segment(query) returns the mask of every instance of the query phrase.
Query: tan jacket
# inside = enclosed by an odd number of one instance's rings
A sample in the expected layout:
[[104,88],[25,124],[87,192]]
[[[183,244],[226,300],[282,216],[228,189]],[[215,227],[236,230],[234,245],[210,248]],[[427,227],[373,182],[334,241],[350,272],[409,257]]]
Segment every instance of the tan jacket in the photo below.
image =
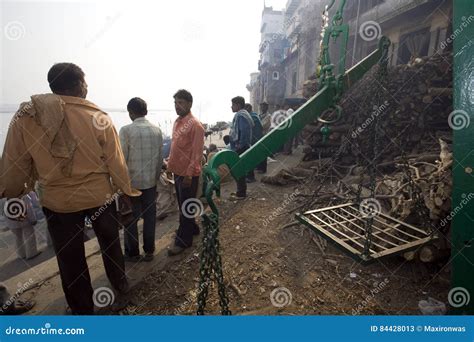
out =
[[39,196],[42,206],[56,212],[69,213],[103,206],[119,190],[130,196],[137,196],[141,193],[131,188],[128,171],[120,145],[118,135],[109,117],[94,104],[82,98],[47,94],[32,97],[32,101],[22,105],[10,124],[2,158],[0,192],[2,197],[17,198],[28,192],[27,188],[31,188],[35,181],[39,181]]

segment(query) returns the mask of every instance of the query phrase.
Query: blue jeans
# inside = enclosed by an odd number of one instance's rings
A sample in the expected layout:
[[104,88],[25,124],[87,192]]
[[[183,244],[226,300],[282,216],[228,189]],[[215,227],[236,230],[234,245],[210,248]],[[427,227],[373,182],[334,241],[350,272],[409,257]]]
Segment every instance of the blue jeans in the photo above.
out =
[[134,219],[132,223],[127,227],[125,227],[124,233],[125,255],[132,257],[140,255],[138,229],[137,224],[140,218],[143,218],[143,249],[146,254],[153,254],[155,250],[155,238],[156,216],[156,201],[157,195],[156,186],[150,189],[140,190],[143,193],[138,197],[131,197],[133,207]]

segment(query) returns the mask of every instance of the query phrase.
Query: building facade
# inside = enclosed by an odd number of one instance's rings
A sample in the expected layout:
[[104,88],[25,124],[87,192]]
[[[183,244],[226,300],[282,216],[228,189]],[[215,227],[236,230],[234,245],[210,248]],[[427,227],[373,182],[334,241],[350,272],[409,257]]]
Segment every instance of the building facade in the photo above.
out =
[[[322,15],[324,8],[332,1],[328,0],[288,0],[285,10],[277,11],[270,7],[265,7],[262,16],[259,73],[251,75],[251,82],[247,87],[254,105],[267,101],[272,111],[283,103],[286,98],[295,98],[308,97],[314,94],[317,65],[319,61],[322,25]],[[344,23],[349,23],[349,37],[346,58],[346,68],[352,67],[376,49],[379,39],[383,34],[393,42],[389,51],[390,65],[406,64],[418,57],[430,56],[445,49],[449,49],[448,38],[451,34],[452,0],[347,0],[343,15]],[[333,64],[338,60],[338,46],[332,44],[330,51]],[[339,5],[337,0],[329,15],[330,20]],[[311,90],[308,94],[307,87],[308,83]]]
[[439,51],[443,43],[451,32],[452,0],[349,0],[344,12],[344,17],[350,26],[350,33],[348,50],[349,55],[346,61],[348,67],[355,64],[377,48],[378,37],[382,35],[387,36],[392,42],[390,53],[390,65],[406,64],[416,57],[430,56]]
[[260,32],[261,38],[259,49],[260,55],[260,59],[258,63],[258,73],[252,73],[251,78],[251,82],[246,86],[250,93],[250,102],[254,108],[258,108],[259,104],[265,101],[274,107],[280,99],[284,96],[283,68],[282,63],[283,54],[287,44],[283,30],[284,24],[284,12],[275,10],[271,7],[264,7],[262,14],[262,19]]

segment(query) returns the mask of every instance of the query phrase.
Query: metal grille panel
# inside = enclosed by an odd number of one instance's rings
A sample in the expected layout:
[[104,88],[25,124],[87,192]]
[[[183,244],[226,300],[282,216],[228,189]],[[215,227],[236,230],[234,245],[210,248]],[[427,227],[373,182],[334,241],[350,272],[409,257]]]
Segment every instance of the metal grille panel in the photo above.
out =
[[365,262],[391,255],[403,253],[416,248],[427,243],[436,238],[425,231],[382,213],[379,214],[373,218],[372,233],[372,239],[369,255],[364,255],[364,249],[366,242],[365,230],[364,226],[366,219],[357,204],[351,203],[309,211],[303,214],[297,214],[297,219],[304,224],[308,226],[324,238],[333,242],[339,247],[346,251],[353,256],[360,259]]

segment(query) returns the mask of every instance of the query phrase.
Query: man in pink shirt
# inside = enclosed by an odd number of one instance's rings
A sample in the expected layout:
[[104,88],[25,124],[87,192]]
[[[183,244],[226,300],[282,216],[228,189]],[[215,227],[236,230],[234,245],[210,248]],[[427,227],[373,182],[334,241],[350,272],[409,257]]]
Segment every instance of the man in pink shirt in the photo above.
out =
[[204,138],[205,131],[202,125],[197,118],[192,115],[191,111],[193,100],[192,94],[185,90],[180,90],[174,95],[176,112],[178,116],[174,124],[171,147],[168,165],[168,171],[174,173],[176,193],[180,211],[179,226],[176,236],[174,245],[168,249],[168,255],[172,256],[180,254],[187,248],[192,247],[193,236],[199,234],[199,228],[195,220],[195,216],[199,215],[202,208],[202,203],[196,198],[197,194],[199,179],[202,169],[201,161],[203,156]]

